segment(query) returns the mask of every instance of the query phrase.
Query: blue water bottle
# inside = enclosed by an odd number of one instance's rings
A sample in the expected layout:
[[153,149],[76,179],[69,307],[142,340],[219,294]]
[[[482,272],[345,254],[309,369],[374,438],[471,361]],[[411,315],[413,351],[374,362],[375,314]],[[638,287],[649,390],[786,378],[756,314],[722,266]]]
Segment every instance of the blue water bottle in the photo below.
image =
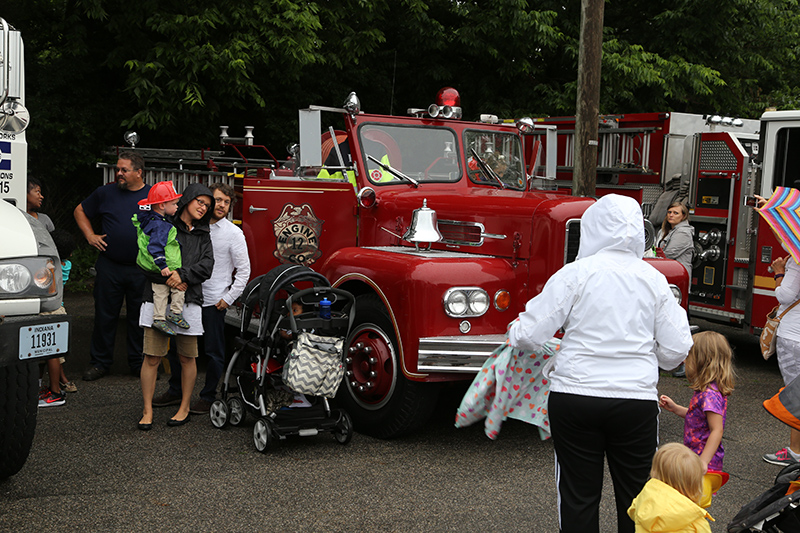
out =
[[325,297],[319,302],[320,308],[320,313],[319,311],[320,318],[325,319],[331,319],[331,301]]

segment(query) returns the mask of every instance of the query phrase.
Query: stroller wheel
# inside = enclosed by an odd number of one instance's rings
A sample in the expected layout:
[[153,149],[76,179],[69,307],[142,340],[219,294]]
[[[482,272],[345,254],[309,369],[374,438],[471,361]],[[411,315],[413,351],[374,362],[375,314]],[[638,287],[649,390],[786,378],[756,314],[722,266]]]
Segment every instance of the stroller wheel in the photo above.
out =
[[256,449],[262,453],[266,453],[267,447],[274,438],[274,424],[272,420],[266,417],[260,417],[255,423],[253,431],[253,438]]
[[334,435],[338,443],[343,444],[343,445],[349,443],[353,435],[353,428],[352,421],[348,413],[344,410],[339,410],[339,418],[337,421],[334,431]]
[[236,427],[240,426],[244,423],[246,416],[246,412],[244,404],[241,398],[234,396],[229,398],[227,404],[229,412],[229,420],[231,425]]
[[209,413],[210,419],[213,426],[220,429],[224,428],[230,420],[228,404],[221,400],[215,400],[212,404]]

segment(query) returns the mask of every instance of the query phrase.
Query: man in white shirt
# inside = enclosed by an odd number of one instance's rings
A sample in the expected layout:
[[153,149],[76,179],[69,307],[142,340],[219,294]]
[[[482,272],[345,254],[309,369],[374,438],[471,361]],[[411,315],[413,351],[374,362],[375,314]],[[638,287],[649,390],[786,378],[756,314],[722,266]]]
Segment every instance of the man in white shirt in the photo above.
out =
[[[214,258],[214,265],[211,277],[202,284],[203,299],[202,318],[204,331],[203,338],[204,352],[208,357],[205,384],[200,393],[200,398],[190,405],[190,414],[208,414],[211,405],[216,398],[216,390],[225,368],[225,350],[224,321],[226,310],[242,293],[249,279],[251,270],[246,241],[242,230],[226,218],[236,198],[234,189],[226,184],[216,183],[209,186],[212,191],[215,204],[210,221],[210,229]],[[180,365],[171,365],[172,374],[168,390],[153,399],[153,405],[159,407],[173,404],[181,396]]]

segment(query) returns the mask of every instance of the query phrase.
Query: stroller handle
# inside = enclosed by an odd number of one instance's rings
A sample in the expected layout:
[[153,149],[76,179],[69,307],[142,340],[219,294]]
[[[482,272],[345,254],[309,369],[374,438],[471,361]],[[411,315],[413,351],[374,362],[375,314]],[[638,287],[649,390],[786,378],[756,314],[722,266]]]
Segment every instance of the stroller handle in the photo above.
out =
[[[314,287],[302,290],[290,295],[287,299],[288,314],[291,330],[296,335],[298,331],[294,314],[291,311],[292,302],[302,302],[304,296],[313,295],[316,302],[321,301],[324,297],[334,296],[331,300],[333,305],[343,301],[344,303],[337,312],[348,315],[347,335],[348,335],[355,317],[354,311],[355,297],[349,292],[341,289],[330,287]],[[319,319],[325,323],[336,319]]]

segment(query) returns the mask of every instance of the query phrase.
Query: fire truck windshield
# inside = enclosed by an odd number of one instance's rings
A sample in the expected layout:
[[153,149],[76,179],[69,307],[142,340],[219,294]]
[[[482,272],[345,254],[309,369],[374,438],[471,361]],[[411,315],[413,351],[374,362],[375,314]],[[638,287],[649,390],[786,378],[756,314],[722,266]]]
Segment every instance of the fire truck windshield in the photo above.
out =
[[426,127],[400,126],[385,124],[363,124],[359,130],[359,136],[369,180],[375,184],[394,184],[407,181],[392,173],[390,169],[394,169],[417,182],[454,182],[460,180],[461,174],[455,134],[451,129]]
[[504,186],[508,188],[520,190],[525,189],[526,177],[523,165],[520,139],[516,134],[484,131],[469,130],[465,132],[465,141],[468,175],[473,182],[492,186]]

